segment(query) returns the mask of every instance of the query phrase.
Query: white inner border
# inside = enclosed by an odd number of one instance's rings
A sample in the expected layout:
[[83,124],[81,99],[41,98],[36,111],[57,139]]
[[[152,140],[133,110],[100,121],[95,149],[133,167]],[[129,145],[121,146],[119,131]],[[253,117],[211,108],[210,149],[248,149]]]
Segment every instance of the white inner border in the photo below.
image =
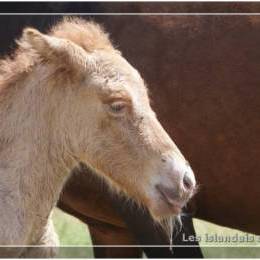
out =
[[[86,15],[93,16],[245,16],[243,15],[250,16],[259,16],[260,13],[170,13],[133,13],[128,13],[0,13],[1,16],[56,16],[60,15],[63,16],[88,16]],[[132,247],[136,248],[141,247],[157,247],[170,248],[170,245],[143,245],[137,244],[139,245],[59,245],[59,247],[75,248],[79,248],[108,247]],[[237,244],[226,244],[220,245],[212,244],[214,245],[204,244],[199,244],[199,246],[191,245],[172,245],[173,250],[174,252],[174,247],[209,247],[216,248],[220,247],[255,248],[260,248],[260,244],[258,245],[249,245],[243,244],[239,245]],[[0,245],[0,248],[8,247],[12,248],[21,247],[51,247],[53,246],[37,245]],[[87,225],[86,223],[83,224]],[[234,1],[229,1],[232,2]]]

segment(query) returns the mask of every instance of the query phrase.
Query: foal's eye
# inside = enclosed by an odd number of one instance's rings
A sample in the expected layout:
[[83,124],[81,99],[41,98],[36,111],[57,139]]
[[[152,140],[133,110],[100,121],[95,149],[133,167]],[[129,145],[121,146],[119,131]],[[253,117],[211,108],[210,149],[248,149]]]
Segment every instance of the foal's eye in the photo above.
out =
[[120,101],[115,101],[117,102],[114,102],[109,105],[110,111],[111,112],[114,114],[120,115],[121,114],[125,112],[126,108],[126,104],[124,102]]

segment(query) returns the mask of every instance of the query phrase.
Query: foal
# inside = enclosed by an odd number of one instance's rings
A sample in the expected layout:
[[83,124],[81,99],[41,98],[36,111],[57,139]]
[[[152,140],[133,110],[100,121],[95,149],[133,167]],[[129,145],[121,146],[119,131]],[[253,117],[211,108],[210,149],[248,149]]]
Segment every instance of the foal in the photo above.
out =
[[[50,214],[58,199],[61,190],[70,171],[82,161],[108,182],[113,189],[123,192],[140,204],[146,206],[156,221],[180,213],[181,209],[192,195],[195,187],[195,180],[192,170],[178,149],[159,123],[150,105],[146,87],[140,75],[121,55],[112,45],[106,33],[96,24],[78,19],[67,19],[56,25],[47,35],[27,27],[18,43],[18,48],[12,57],[2,60],[0,66],[0,118],[1,122],[0,137],[0,245],[57,245],[57,240],[50,218]],[[54,249],[40,247],[37,252],[33,249],[20,248],[11,252],[16,256],[54,256]],[[2,253],[8,253],[7,249]]]

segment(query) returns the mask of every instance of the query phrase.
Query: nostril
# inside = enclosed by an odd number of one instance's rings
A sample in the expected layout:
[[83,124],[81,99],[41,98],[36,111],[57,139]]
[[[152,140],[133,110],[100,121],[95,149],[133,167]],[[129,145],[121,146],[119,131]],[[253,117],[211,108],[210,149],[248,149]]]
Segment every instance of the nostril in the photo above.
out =
[[186,172],[183,179],[183,184],[185,189],[188,190],[192,189],[193,187],[193,183],[191,179]]

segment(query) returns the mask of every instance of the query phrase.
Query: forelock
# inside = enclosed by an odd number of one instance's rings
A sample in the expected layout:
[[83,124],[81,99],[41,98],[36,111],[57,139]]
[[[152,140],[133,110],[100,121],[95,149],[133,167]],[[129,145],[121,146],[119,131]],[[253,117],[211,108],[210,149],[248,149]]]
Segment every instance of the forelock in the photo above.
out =
[[109,38],[109,36],[101,26],[91,21],[88,21],[78,18],[65,17],[64,19],[51,29],[50,34],[59,38],[67,39],[82,47],[82,48],[88,52],[91,52],[95,50],[113,50],[114,48]]

